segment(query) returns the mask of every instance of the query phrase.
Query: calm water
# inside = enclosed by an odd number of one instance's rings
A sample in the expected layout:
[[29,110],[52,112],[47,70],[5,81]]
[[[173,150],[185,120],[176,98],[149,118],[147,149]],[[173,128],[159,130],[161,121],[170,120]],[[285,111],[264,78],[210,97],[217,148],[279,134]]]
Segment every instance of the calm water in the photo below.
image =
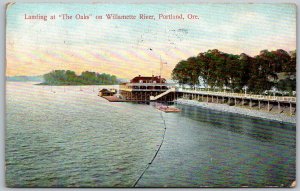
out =
[[[7,88],[6,169],[6,181],[9,186],[20,187],[131,187],[142,173],[154,155],[162,139],[164,131],[164,124],[160,112],[150,105],[125,103],[111,103],[97,96],[98,86],[90,86],[78,87],[55,87],[43,86],[35,86],[30,83],[7,82]],[[231,114],[226,114],[189,106],[176,105],[182,109],[182,113],[162,113],[167,128],[164,142],[157,156],[138,183],[137,187],[231,187],[248,186],[252,187],[271,186],[289,186],[295,176],[296,128],[295,124],[286,124]]]

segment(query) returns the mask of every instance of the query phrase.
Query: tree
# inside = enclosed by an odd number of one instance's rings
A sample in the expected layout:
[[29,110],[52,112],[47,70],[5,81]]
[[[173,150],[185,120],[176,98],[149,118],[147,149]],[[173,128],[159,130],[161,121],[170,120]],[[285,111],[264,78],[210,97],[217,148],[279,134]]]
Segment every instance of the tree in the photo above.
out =
[[118,81],[116,76],[103,73],[104,74],[101,74],[94,72],[87,71],[83,72],[78,77],[74,71],[68,70],[67,71],[63,70],[56,70],[43,75],[44,79],[44,84],[53,85],[93,85],[91,84],[98,85],[109,85],[118,84]]
[[[172,78],[182,84],[188,84],[193,86],[199,84],[199,79],[207,85],[213,88],[229,87],[232,91],[241,92],[244,86],[248,86],[250,92],[257,93],[262,93],[266,90],[268,90],[273,86],[279,86],[283,88],[283,82],[289,83],[288,87],[294,91],[296,82],[295,78],[296,70],[296,50],[289,53],[281,49],[274,51],[262,50],[259,55],[252,57],[243,53],[239,55],[225,53],[215,49],[200,53],[195,57],[191,57],[186,60],[180,61],[175,67],[172,72]],[[285,72],[290,80],[282,79],[279,80],[278,76],[281,72]]]
[[178,81],[178,83],[183,84],[189,84],[191,80],[190,81],[189,68],[190,70],[189,65],[190,64],[186,61],[183,60],[179,62],[173,70],[172,73],[172,77],[173,79]]

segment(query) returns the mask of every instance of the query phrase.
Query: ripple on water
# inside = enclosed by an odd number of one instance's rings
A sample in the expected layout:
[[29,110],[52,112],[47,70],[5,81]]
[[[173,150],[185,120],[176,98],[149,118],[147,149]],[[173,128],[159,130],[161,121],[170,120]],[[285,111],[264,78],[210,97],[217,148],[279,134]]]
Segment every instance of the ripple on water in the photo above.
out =
[[[6,181],[9,186],[19,187],[130,187],[136,181],[152,158],[161,141],[164,130],[163,122],[159,112],[150,106],[141,104],[119,103],[110,103],[100,98],[88,87],[83,87],[84,91],[79,91],[77,87],[67,87],[65,93],[63,87],[55,87],[56,94],[50,93],[50,87],[36,86],[26,83],[7,83],[6,165]],[[163,114],[167,127],[164,143],[156,158],[137,185],[141,187],[162,187],[243,186],[277,186],[282,184],[286,187],[295,177],[295,150],[296,144],[295,125],[277,123],[269,121],[232,114],[227,114],[186,106],[177,106],[182,108],[182,113],[175,113]]]

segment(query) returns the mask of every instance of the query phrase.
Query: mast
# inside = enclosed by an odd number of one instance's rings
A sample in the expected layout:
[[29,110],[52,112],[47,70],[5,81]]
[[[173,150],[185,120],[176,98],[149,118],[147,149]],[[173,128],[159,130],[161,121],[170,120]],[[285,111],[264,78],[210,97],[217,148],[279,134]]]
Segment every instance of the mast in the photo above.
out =
[[161,56],[160,57],[160,82],[161,84],[162,71],[162,66],[163,68]]
[[164,63],[164,61],[163,63],[160,55],[160,82],[161,84],[162,72],[163,68],[163,64],[167,64],[167,62]]

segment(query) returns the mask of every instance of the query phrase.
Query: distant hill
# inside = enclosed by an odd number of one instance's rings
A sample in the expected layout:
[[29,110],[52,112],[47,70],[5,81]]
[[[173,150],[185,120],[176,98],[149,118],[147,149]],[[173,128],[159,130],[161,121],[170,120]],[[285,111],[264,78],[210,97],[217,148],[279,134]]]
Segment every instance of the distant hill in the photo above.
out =
[[43,76],[39,75],[40,76],[7,76],[6,79],[8,81],[23,82],[43,82],[44,80],[43,81]]

